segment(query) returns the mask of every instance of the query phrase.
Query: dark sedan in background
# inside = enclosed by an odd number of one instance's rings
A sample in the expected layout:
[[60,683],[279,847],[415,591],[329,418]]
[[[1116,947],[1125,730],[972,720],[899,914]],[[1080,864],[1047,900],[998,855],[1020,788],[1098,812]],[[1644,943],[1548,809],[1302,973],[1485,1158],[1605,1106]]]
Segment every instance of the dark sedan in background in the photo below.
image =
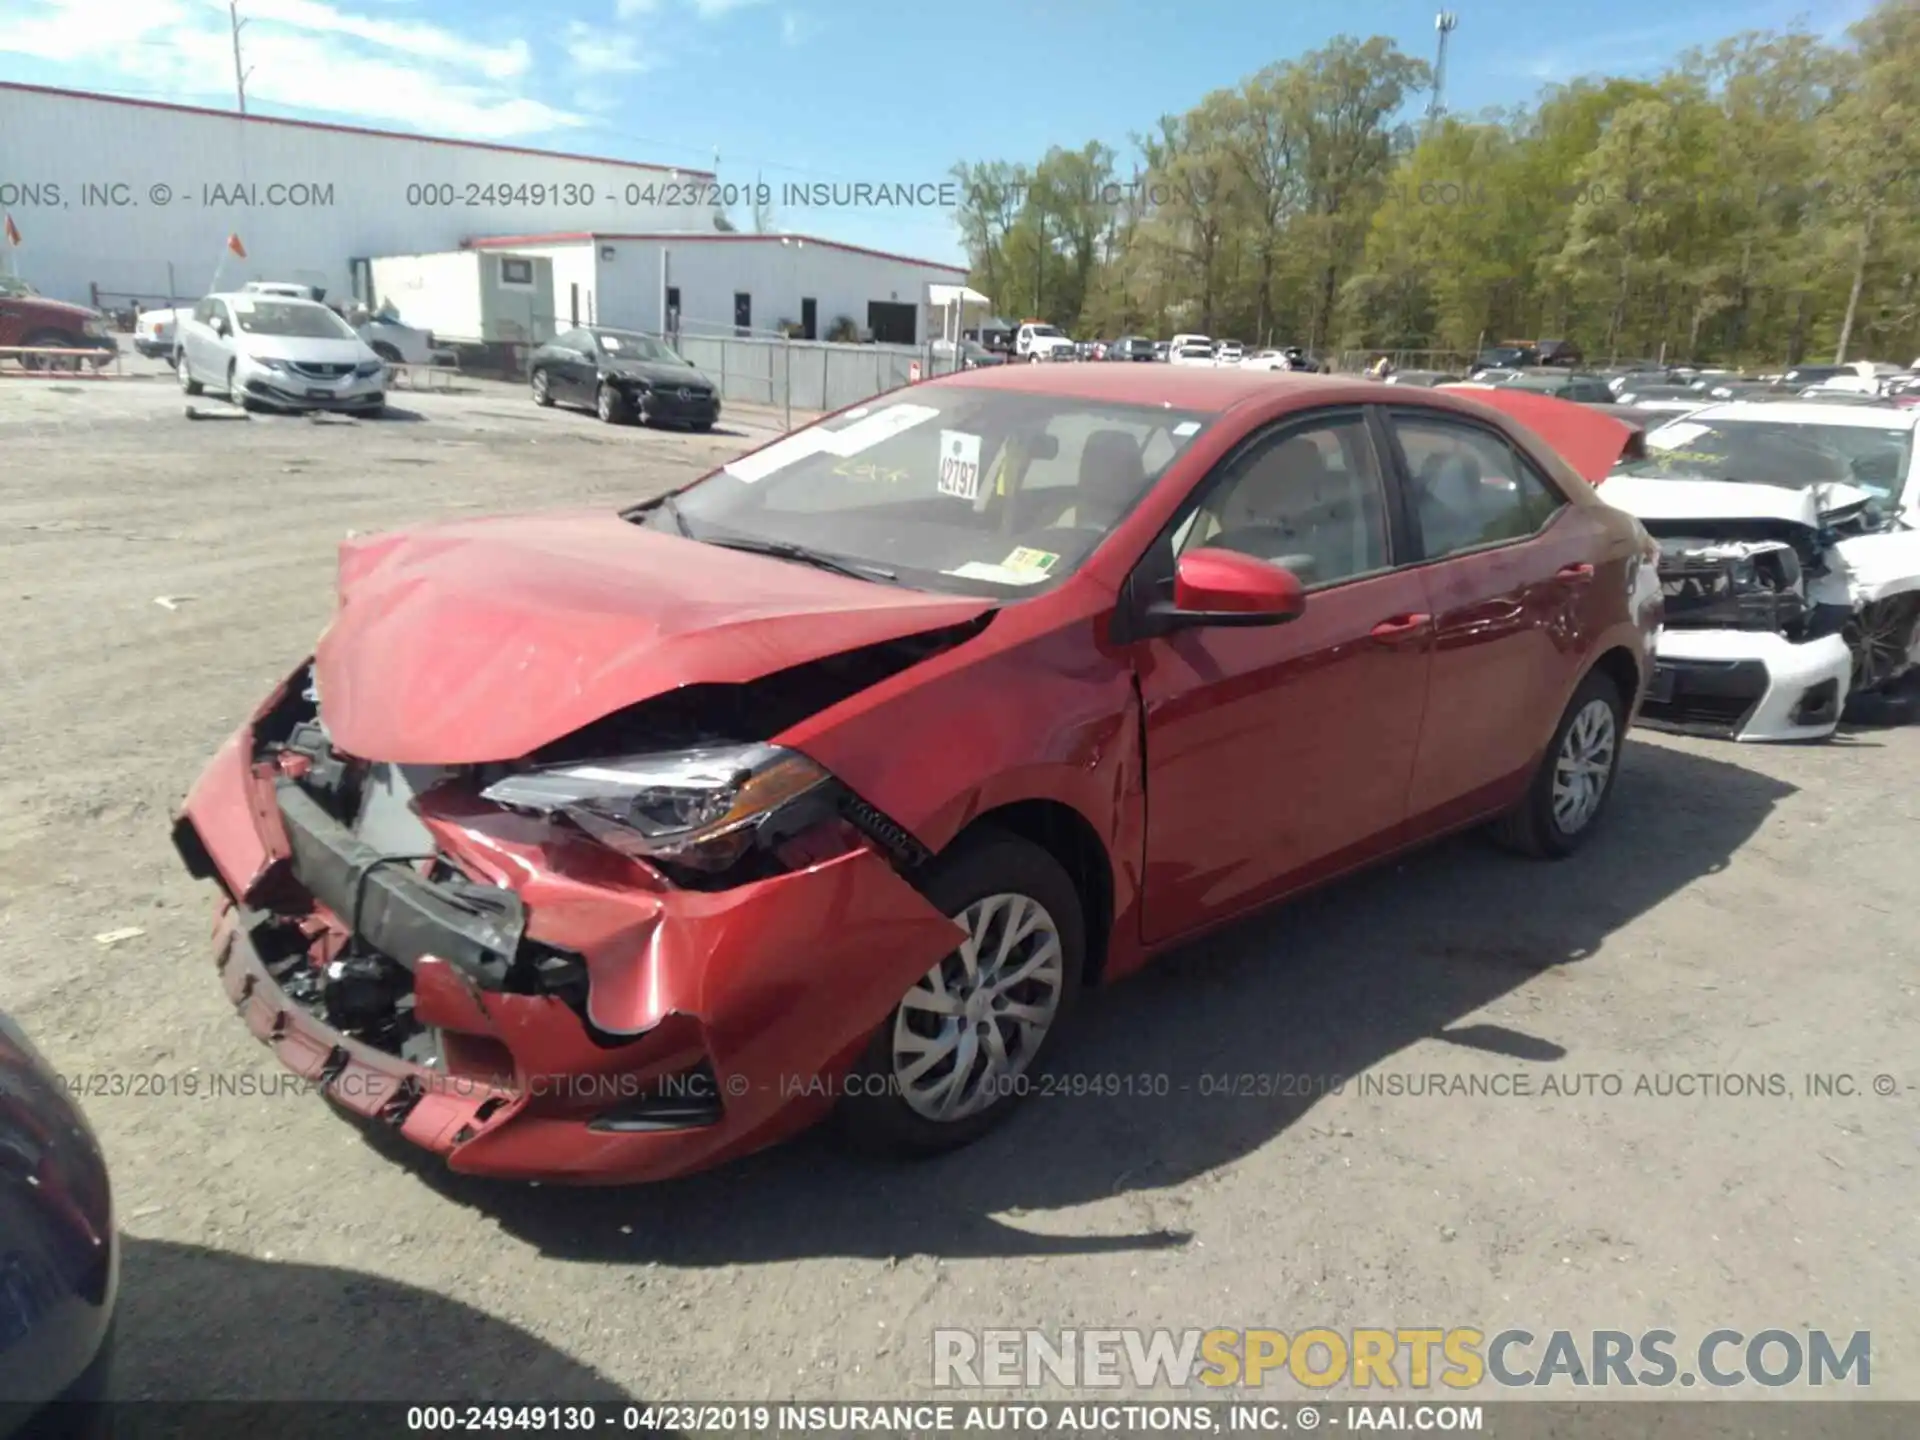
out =
[[117,1296],[119,1251],[106,1165],[97,1140],[60,1079],[19,1028],[0,1013],[0,1403],[0,1433],[10,1440],[107,1434],[105,1399],[112,1352],[112,1319]]
[[603,422],[681,425],[699,431],[710,430],[719,418],[721,407],[717,388],[710,379],[656,337],[596,326],[565,331],[535,351],[528,365],[534,402],[543,406],[562,404],[591,407]]
[[1162,357],[1156,354],[1157,343],[1148,337],[1134,335],[1121,338],[1108,347],[1106,358],[1110,361],[1152,362]]

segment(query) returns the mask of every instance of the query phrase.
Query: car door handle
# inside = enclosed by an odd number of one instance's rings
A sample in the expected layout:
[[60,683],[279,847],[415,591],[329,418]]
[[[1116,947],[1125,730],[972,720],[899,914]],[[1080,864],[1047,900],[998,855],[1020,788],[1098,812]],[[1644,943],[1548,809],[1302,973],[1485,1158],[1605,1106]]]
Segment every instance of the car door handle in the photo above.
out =
[[1373,639],[1384,644],[1401,643],[1424,634],[1430,626],[1432,618],[1429,614],[1417,613],[1397,616],[1381,622],[1372,627],[1370,634]]
[[1568,585],[1579,585],[1591,582],[1595,574],[1595,567],[1590,563],[1580,562],[1562,567],[1556,574],[1556,578],[1560,583]]

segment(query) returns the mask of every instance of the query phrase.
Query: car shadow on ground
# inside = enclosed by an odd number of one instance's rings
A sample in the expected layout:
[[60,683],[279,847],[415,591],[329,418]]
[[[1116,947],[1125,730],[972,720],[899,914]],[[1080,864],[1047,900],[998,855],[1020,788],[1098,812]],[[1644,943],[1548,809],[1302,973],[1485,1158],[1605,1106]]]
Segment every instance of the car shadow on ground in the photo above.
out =
[[628,1400],[617,1384],[518,1327],[435,1293],[369,1274],[292,1262],[260,1260],[192,1245],[127,1237],[124,1247],[111,1389],[116,1400],[280,1400],[431,1403],[523,1400],[529,1396],[565,1397],[570,1404]]
[[[821,1256],[1011,1256],[1163,1248],[1186,1243],[1169,1228],[1122,1235],[1035,1234],[994,1217],[1013,1211],[1063,1208],[1185,1181],[1249,1154],[1303,1119],[1335,1078],[1357,1076],[1427,1038],[1536,1063],[1579,1062],[1580,1035],[1552,1032],[1552,1010],[1542,1010],[1544,1035],[1465,1019],[1549,969],[1591,958],[1614,931],[1725,865],[1795,787],[1728,762],[1654,744],[1629,746],[1614,807],[1582,853],[1558,865],[1512,857],[1477,836],[1459,837],[1232,927],[1162,958],[1140,975],[1087,998],[1053,1063],[1063,1093],[1034,1096],[998,1130],[963,1152],[913,1164],[851,1157],[817,1133],[686,1181],[618,1189],[530,1187],[463,1178],[383,1130],[364,1131],[382,1154],[400,1160],[446,1197],[482,1210],[549,1255],[582,1260],[704,1266]],[[1307,1077],[1289,1093],[1239,1092],[1241,1075]]]

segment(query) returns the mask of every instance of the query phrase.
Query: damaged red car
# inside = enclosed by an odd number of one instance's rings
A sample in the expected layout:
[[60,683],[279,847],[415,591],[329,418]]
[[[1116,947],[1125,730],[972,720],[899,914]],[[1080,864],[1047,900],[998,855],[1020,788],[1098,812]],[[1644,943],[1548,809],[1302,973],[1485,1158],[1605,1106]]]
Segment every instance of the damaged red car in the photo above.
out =
[[908,1153],[967,1142],[1015,1106],[1086,991],[1201,931],[1447,832],[1488,822],[1521,851],[1565,856],[1590,836],[1606,805],[1660,615],[1650,540],[1589,487],[1616,457],[1626,426],[1571,404],[1515,419],[1462,397],[1329,378],[1144,367],[1056,366],[973,371],[901,390],[787,436],[666,497],[626,510],[459,521],[345,543],[337,613],[315,649],[217,754],[178,816],[174,839],[192,873],[219,883],[215,954],[226,992],[253,1033],[340,1105],[386,1122],[460,1171],[546,1181],[625,1182],[676,1176],[741,1155],[830,1116],[857,1143]]

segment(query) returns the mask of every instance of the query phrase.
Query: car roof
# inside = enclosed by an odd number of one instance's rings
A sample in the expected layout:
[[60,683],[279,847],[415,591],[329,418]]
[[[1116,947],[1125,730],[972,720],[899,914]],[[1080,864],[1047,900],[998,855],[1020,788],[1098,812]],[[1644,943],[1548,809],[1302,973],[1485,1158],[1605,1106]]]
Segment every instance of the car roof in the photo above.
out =
[[[1275,413],[1320,403],[1333,405],[1383,401],[1379,383],[1362,377],[1278,371],[1178,367],[1169,369],[1117,366],[1018,366],[962,372],[922,383],[937,386],[999,390],[1115,404],[1162,405],[1170,409],[1220,415],[1246,402],[1269,404]],[[1420,391],[1394,396],[1393,404],[1413,403],[1478,415],[1481,411],[1440,392]]]
[[240,290],[214,293],[204,298],[220,300],[243,300],[257,304],[265,302],[311,306],[331,311],[330,307],[309,297],[257,290]]
[[1735,401],[1706,406],[1685,416],[1688,423],[1722,420],[1762,420],[1773,423],[1842,426],[1883,429],[1913,429],[1920,421],[1920,413],[1891,406],[1883,409],[1816,402],[1751,402]]

